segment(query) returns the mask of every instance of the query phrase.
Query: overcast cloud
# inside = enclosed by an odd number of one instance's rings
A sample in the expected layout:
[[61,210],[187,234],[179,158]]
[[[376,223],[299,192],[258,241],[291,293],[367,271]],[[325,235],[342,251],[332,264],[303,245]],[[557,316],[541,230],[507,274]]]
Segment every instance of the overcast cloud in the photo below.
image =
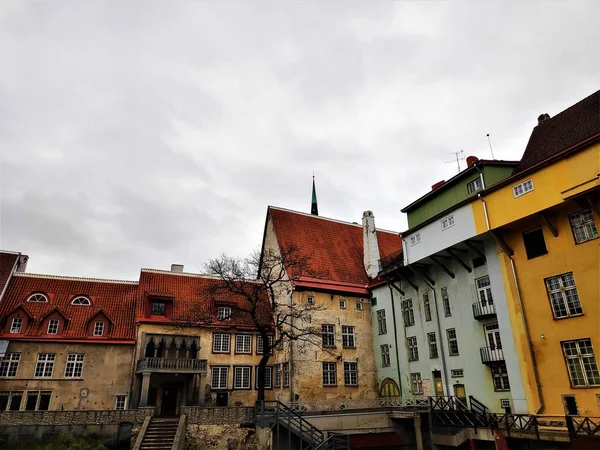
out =
[[359,223],[365,209],[374,210],[377,227],[401,231],[407,227],[400,209],[428,191],[433,183],[457,173],[452,153],[464,148],[465,154],[490,158],[486,137],[489,132],[497,159],[519,159],[539,113],[555,114],[600,88],[599,2],[474,2],[258,2],[18,2],[0,2],[0,247],[30,254],[29,272],[136,279],[140,267],[169,268],[171,263],[184,263],[187,271],[200,271],[204,262],[222,252],[243,256],[261,244],[267,204],[310,212],[311,174],[316,174],[320,214]]

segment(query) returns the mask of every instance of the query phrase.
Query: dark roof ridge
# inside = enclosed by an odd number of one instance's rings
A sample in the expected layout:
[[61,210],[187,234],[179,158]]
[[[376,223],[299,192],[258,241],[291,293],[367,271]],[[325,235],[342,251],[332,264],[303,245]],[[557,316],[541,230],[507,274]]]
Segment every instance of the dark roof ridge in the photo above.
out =
[[[217,280],[222,280],[222,278],[216,275],[195,273],[185,272],[174,272],[169,270],[165,270],[148,268],[142,268],[141,272],[151,273],[155,273],[169,275],[180,276],[184,276]],[[253,283],[259,283],[259,281],[254,279],[246,279],[245,281]]]

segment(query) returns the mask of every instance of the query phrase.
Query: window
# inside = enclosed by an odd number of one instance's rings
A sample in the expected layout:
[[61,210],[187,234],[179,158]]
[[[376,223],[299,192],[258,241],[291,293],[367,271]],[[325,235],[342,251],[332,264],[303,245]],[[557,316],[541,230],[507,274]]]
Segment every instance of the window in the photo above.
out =
[[433,359],[438,358],[438,354],[437,341],[435,332],[431,332],[427,334],[428,339],[429,351],[429,355],[430,359]]
[[342,346],[345,348],[355,348],[355,327],[353,326],[349,326],[343,325],[342,328]]
[[410,237],[410,242],[411,246],[413,246],[421,242],[421,238],[420,233],[418,233]]
[[446,217],[441,220],[441,226],[442,230],[445,230],[453,226],[454,226],[454,220],[453,215],[451,215]]
[[490,281],[489,276],[486,276],[475,280],[478,294],[478,297],[480,301],[482,306],[492,305],[494,303],[493,300]]
[[346,307],[346,301],[344,299],[340,299],[339,305],[340,309],[345,309]]
[[548,293],[550,298],[553,314],[555,318],[561,318],[583,314],[582,307],[578,295],[572,271],[564,274],[549,278],[545,280]]
[[372,307],[377,305],[377,299],[378,298],[374,297],[372,298],[371,298],[370,302]]
[[481,178],[477,178],[467,183],[467,187],[468,193],[469,194],[476,192],[482,189],[482,185]]
[[515,198],[516,198],[529,192],[533,190],[533,184],[531,179],[530,179],[514,186],[513,187],[513,194]]
[[578,340],[568,341],[562,343],[564,354],[572,386],[595,386],[600,385],[600,375],[592,346],[591,339],[587,338]]
[[0,391],[0,411],[19,411],[23,396],[23,391]]
[[27,411],[43,411],[48,410],[51,397],[51,391],[28,391],[26,396],[25,409]]
[[387,333],[387,329],[385,311],[386,310],[382,309],[377,311],[378,330],[380,335],[385,334]]
[[281,366],[280,364],[276,364],[275,367],[275,371],[274,386],[277,387],[281,387],[282,379],[282,371]]
[[452,315],[448,293],[448,288],[444,286],[441,290],[441,293],[444,311],[445,317],[449,317]]
[[573,214],[569,217],[574,237],[577,244],[585,242],[596,238],[599,236],[595,222],[593,213],[591,209],[589,209]]
[[154,301],[152,303],[151,315],[164,316],[166,315],[166,303],[162,302]]
[[312,305],[314,304],[314,297],[312,296],[308,296],[307,299],[307,304]]
[[337,384],[336,367],[336,362],[322,362],[322,370],[323,386],[334,386]]
[[357,303],[356,301],[356,310],[361,311],[363,310],[363,306],[362,302],[358,301]]
[[477,257],[472,260],[473,268],[481,267],[482,266],[486,264],[486,262],[485,258],[481,257]]
[[333,325],[322,325],[322,346],[325,347],[335,347],[335,326]]
[[431,321],[432,319],[430,302],[428,293],[424,293],[423,296],[423,300],[425,319],[427,321]]
[[22,328],[22,322],[23,322],[22,318],[18,317],[15,318],[14,317],[11,324],[10,333],[20,333]]
[[417,338],[418,337],[414,336],[412,337],[408,337],[407,339],[408,355],[408,360],[411,361],[416,361],[419,359],[418,352]]
[[451,377],[455,378],[459,378],[464,376],[464,369],[452,369],[451,372]]
[[411,373],[411,384],[413,396],[414,395],[424,394],[423,393],[421,375],[420,373]]
[[230,334],[213,334],[213,353],[230,353]]
[[388,343],[380,346],[381,350],[381,355],[382,367],[389,367],[390,365],[390,360],[389,347]]
[[[257,351],[256,349],[257,354],[263,354],[264,352],[264,344],[262,336],[258,335],[257,338]],[[269,353],[272,353],[273,343],[273,336],[269,335],[268,337],[268,341]]]
[[454,356],[459,355],[458,343],[457,338],[456,332],[454,328],[453,328],[445,330],[447,331],[447,335],[449,350],[449,354],[450,356]]
[[344,362],[344,384],[347,386],[358,386],[358,370],[356,362]]
[[29,302],[37,302],[46,303],[48,302],[48,298],[44,294],[40,293],[36,293],[29,296],[30,297],[26,300]]
[[409,300],[403,300],[401,304],[403,315],[404,323],[405,327],[413,326],[415,323],[414,316],[414,312],[413,308],[412,299],[407,299]]
[[236,353],[251,354],[252,352],[252,335],[236,335],[236,346],[235,351]]
[[45,353],[39,353],[38,356],[37,363],[35,368],[34,377],[52,377],[54,365],[55,358],[55,354]]
[[511,403],[510,399],[502,399],[500,400],[501,404],[501,408],[505,409],[510,408],[511,408]]
[[104,332],[104,322],[102,321],[96,321],[94,326],[94,330],[93,335],[96,336],[103,336]]
[[73,305],[80,305],[89,306],[92,304],[91,303],[90,299],[84,296],[78,296],[74,298],[71,303]]
[[283,387],[289,387],[290,385],[290,374],[289,363],[285,362],[287,363],[283,363],[282,368],[283,366]]
[[503,363],[500,364],[496,364],[491,366],[491,370],[493,379],[494,389],[496,391],[509,391],[510,389],[509,380],[506,365]]
[[211,389],[227,389],[228,383],[228,367],[222,366],[215,366],[211,368]]
[[20,353],[6,353],[0,360],[0,377],[5,377],[12,378],[16,376],[18,369],[20,358]]
[[65,372],[65,377],[67,378],[71,377],[74,378],[78,378],[82,376],[83,365],[84,359],[84,354],[68,354],[67,362]]
[[523,233],[523,238],[526,254],[528,259],[532,259],[546,254],[548,253],[545,242],[542,228],[541,227]]
[[234,389],[251,389],[251,367],[246,366],[242,367],[234,367],[234,380],[233,385]]
[[[265,383],[265,389],[272,389],[272,367],[266,366],[268,367],[265,367],[264,379]],[[256,366],[255,371],[255,388],[258,389],[259,385],[259,368],[260,367]]]
[[115,405],[115,409],[118,410],[124,410],[126,409],[127,397],[126,395],[117,395],[116,398]]
[[48,334],[57,334],[59,325],[59,320],[55,319],[51,319],[48,324],[47,333]]
[[219,306],[217,310],[217,320],[230,320],[231,318],[232,311],[230,307],[227,307]]

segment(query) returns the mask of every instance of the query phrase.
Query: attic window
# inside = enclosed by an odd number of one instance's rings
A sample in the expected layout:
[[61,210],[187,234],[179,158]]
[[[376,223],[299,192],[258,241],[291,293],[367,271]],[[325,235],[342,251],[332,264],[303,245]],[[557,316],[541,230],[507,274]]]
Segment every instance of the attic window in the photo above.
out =
[[480,178],[477,178],[467,183],[467,189],[469,194],[476,192],[482,189],[482,183]]
[[47,296],[41,293],[37,293],[30,295],[27,300],[29,302],[35,302],[46,303],[49,301],[48,300]]
[[152,303],[151,315],[164,316],[166,315],[166,302],[154,301]]
[[93,334],[95,336],[103,336],[104,334],[104,325],[105,325],[103,321],[96,321],[94,325],[94,329]]
[[230,320],[231,318],[232,312],[231,307],[227,307],[219,306],[217,310],[217,320]]
[[410,242],[411,246],[414,245],[415,245],[421,242],[421,238],[420,233],[418,233],[410,237]]
[[89,306],[92,304],[91,303],[90,299],[84,296],[78,296],[74,298],[71,303],[73,305],[78,305]]
[[47,334],[57,334],[58,332],[59,324],[59,320],[57,319],[51,319],[48,324]]
[[533,190],[534,189],[532,180],[530,179],[514,186],[513,187],[513,194],[515,198],[516,198],[525,194]]

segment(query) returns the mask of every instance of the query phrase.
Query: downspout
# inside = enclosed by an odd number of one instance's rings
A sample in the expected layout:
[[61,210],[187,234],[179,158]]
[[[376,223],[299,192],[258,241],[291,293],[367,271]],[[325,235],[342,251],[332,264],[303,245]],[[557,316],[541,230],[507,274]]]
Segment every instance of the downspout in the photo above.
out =
[[482,189],[484,189],[486,188],[484,179],[482,170],[479,168],[479,164],[478,162],[474,164],[474,166],[479,173],[480,174],[480,178],[482,185]]
[[398,380],[400,392],[400,396],[402,396],[402,385],[400,367],[400,363],[398,345],[397,328],[396,324],[396,320],[393,290],[389,281],[388,286],[390,291],[391,299],[392,311],[392,315],[394,330],[394,337],[395,351],[397,364],[397,370]]
[[[294,394],[294,368],[295,370],[294,361],[294,340],[290,338],[290,359],[289,363],[290,379],[290,405],[295,401]],[[293,308],[294,285],[292,285],[292,291],[290,295],[290,312]],[[293,314],[290,314],[290,324],[293,330],[294,324],[294,318]]]
[[[530,336],[527,318],[522,304],[522,300],[514,261],[512,256],[505,252],[504,252],[510,261],[512,274],[515,285],[518,306],[523,322],[526,340],[532,363],[537,393],[540,401],[540,406],[535,414],[540,414],[545,409],[545,405],[539,380],[539,375]],[[485,201],[479,192],[478,196],[482,203],[487,229],[490,234],[496,242],[500,245],[496,237],[492,232],[489,219],[486,202]]]

